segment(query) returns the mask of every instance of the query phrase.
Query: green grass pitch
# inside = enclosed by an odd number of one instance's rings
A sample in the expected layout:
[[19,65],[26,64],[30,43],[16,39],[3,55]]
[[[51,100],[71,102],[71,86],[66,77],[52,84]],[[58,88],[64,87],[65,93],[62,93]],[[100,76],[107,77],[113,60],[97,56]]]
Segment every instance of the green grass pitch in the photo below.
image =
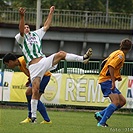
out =
[[51,118],[52,122],[52,124],[41,124],[39,123],[43,120],[39,113],[37,115],[38,119],[37,120],[37,124],[30,124],[32,123],[24,124],[19,124],[20,121],[24,120],[27,116],[27,110],[25,109],[19,109],[3,108],[5,109],[0,108],[0,133],[113,133],[117,132],[124,133],[132,133],[133,131],[133,115],[131,114],[113,114],[112,116],[107,122],[109,125],[110,126],[106,128],[102,127],[97,127],[96,125],[97,123],[95,119],[94,118],[94,112],[84,111],[62,111],[52,110],[48,110],[49,117]]

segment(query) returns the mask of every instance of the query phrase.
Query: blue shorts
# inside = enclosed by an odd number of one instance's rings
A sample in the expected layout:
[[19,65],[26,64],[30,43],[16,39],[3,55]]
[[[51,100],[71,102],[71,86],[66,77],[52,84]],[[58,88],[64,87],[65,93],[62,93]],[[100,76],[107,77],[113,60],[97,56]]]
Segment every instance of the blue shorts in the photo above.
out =
[[112,81],[111,80],[107,80],[107,81],[100,83],[102,92],[104,97],[107,97],[111,94],[121,94],[121,92],[116,88],[113,90],[109,89],[112,87]]
[[[50,76],[43,76],[42,81],[41,80],[40,86],[39,93],[44,93],[44,91],[46,87],[49,82],[50,78]],[[32,84],[28,85],[31,87],[32,87]]]

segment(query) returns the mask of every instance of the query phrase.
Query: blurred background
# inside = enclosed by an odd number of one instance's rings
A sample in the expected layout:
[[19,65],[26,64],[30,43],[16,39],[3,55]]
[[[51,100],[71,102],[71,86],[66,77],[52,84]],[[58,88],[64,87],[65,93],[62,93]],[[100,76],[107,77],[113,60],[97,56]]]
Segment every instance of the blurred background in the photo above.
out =
[[[0,3],[0,47],[3,47],[0,50],[0,57],[2,58],[4,54],[8,52],[12,52],[18,56],[22,55],[21,51],[15,41],[14,36],[18,33],[19,15],[18,11],[19,7],[25,7],[27,11],[25,17],[26,22],[31,26],[31,30],[37,29],[41,27],[46,19],[50,8],[53,4],[56,7],[55,11],[52,24],[46,35],[44,37],[42,41],[42,48],[44,53],[48,56],[60,50],[63,50],[67,52],[74,53],[79,55],[83,55],[90,46],[94,50],[93,53],[92,60],[102,60],[108,56],[111,52],[119,48],[120,41],[125,38],[128,38],[132,40],[133,18],[133,0],[128,0],[124,1],[118,0],[112,1],[114,0],[53,0],[1,0]],[[133,51],[126,55],[127,61],[132,61]]]
[[[0,0],[0,55],[1,77],[1,84],[2,88],[1,94],[3,95],[1,99],[3,100],[4,94],[5,91],[10,90],[7,82],[10,78],[9,75],[16,71],[20,71],[17,69],[12,72],[12,70],[6,69],[2,62],[2,57],[7,53],[12,52],[18,57],[23,55],[14,37],[19,31],[18,27],[19,25],[19,13],[18,11],[19,7],[26,7],[25,21],[31,26],[31,30],[35,30],[41,27],[46,19],[49,12],[49,8],[53,5],[55,6],[55,10],[51,27],[47,32],[43,38],[42,43],[42,49],[46,56],[48,56],[60,50],[63,50],[70,53],[74,53],[80,55],[84,55],[88,48],[92,47],[93,51],[93,55],[90,61],[87,65],[80,63],[61,61],[58,66],[58,68],[51,73],[57,73],[68,74],[67,76],[71,76],[69,74],[86,74],[87,78],[84,78],[89,80],[90,76],[89,74],[94,75],[95,82],[97,82],[97,77],[100,71],[100,65],[101,61],[107,57],[112,51],[119,49],[119,46],[122,39],[127,38],[133,40],[133,0]],[[127,108],[133,108],[131,90],[131,88],[127,86],[128,81],[133,80],[128,77],[133,75],[133,50],[126,55],[126,61],[123,68],[121,72],[123,76],[126,76],[124,81],[125,85],[121,87],[124,91],[125,97],[129,100],[128,103]],[[99,92],[95,91],[95,87],[97,91],[97,86],[94,84],[93,92],[100,94]],[[5,79],[3,79],[3,71],[5,74]],[[76,75],[75,81],[76,80],[79,75]],[[17,78],[19,82],[21,78]],[[4,82],[6,86],[2,86]],[[6,92],[5,94],[6,98],[7,96]],[[62,84],[63,85],[65,79]]]

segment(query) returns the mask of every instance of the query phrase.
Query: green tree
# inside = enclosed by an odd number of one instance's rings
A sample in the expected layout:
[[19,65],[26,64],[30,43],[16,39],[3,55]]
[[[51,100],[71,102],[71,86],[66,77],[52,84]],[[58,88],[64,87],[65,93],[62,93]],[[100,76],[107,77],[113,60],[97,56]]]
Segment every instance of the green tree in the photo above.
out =
[[0,8],[3,8],[11,6],[10,5],[10,0],[0,0]]
[[25,8],[36,8],[36,6],[37,0],[10,0],[12,4],[11,5],[12,8],[27,7]]
[[42,7],[44,8],[49,6],[50,7],[51,5],[55,5],[56,7],[56,9],[60,9],[75,10],[89,10],[98,11],[102,11],[104,10],[104,6],[101,1],[102,0],[54,0],[56,1],[50,0],[42,0]]
[[[97,11],[106,11],[106,4],[107,0],[41,0],[41,8],[44,9],[49,9],[50,7],[50,6],[54,5],[56,8],[57,9],[74,10],[78,10]],[[108,0],[109,2],[109,11],[114,12],[129,13],[133,13],[133,0]],[[0,8],[9,6],[13,8],[25,7],[28,8],[36,8],[37,2],[37,0],[0,0]],[[11,6],[10,4],[11,2]]]
[[101,0],[84,0],[84,10],[95,11],[104,11],[105,9],[104,5]]
[[115,12],[128,13],[133,13],[133,0],[114,0],[116,1],[110,0],[109,3],[109,5],[110,11]]

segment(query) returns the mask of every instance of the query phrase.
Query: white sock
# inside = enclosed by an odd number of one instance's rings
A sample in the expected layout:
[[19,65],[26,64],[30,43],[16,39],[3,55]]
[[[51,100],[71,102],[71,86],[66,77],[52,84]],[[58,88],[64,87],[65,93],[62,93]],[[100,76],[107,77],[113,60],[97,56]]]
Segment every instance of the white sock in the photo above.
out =
[[35,117],[36,119],[37,113],[36,115],[37,109],[38,100],[35,99],[31,99],[31,109],[32,117]]
[[74,54],[67,53],[65,59],[66,61],[79,62],[83,62],[83,56],[81,56]]

